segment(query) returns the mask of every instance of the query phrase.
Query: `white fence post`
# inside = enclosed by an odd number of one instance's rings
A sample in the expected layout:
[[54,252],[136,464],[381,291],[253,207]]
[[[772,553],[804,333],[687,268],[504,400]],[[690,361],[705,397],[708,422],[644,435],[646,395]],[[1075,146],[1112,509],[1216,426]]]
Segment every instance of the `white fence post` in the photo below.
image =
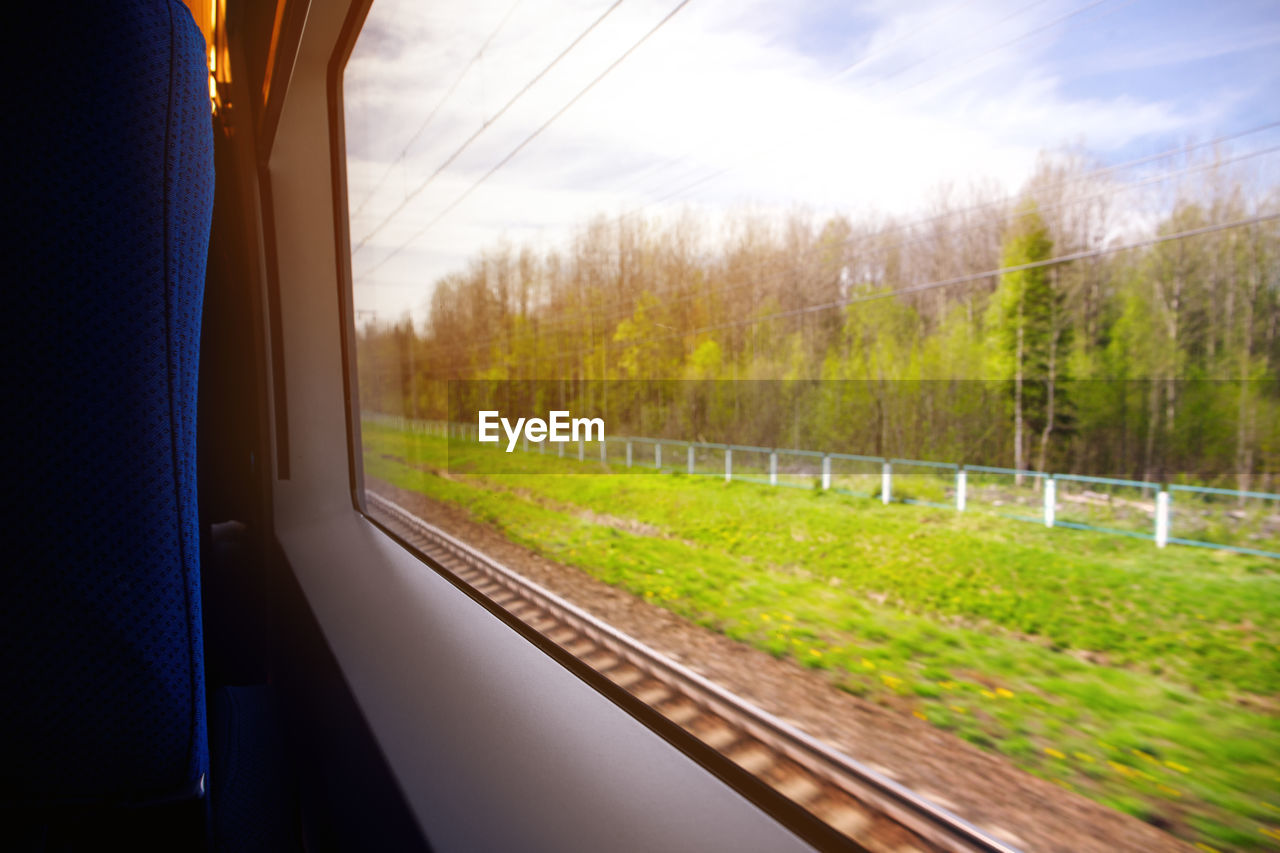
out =
[[[479,428],[475,423],[450,419],[409,418],[401,414],[369,412],[362,417],[370,422],[422,435],[441,438],[451,444],[479,440]],[[1169,486],[1152,483],[1136,483],[1104,480],[1099,481],[1140,486],[1144,495],[1155,489],[1153,541],[1158,548],[1165,548],[1172,540],[1172,492]],[[1048,528],[1056,528],[1057,480],[1053,475],[1028,472],[1038,477],[1035,485],[1043,491],[1042,523]],[[955,509],[961,513],[967,510],[968,485],[966,465],[955,464]],[[881,502],[886,505],[892,503],[892,459],[882,457]],[[779,486],[778,450],[752,447],[751,453],[768,453],[769,486]],[[832,489],[831,453],[800,451],[822,458],[821,488],[825,491]],[[639,442],[650,441],[654,444],[654,468],[661,471],[663,467],[662,440],[638,437]],[[626,465],[629,469],[637,464],[632,438],[614,437],[624,442]],[[1236,495],[1242,499],[1255,493],[1187,486],[1189,490],[1217,494]],[[723,445],[725,454],[725,482],[733,482],[732,446]],[[686,443],[688,474],[696,474],[696,443]],[[601,438],[600,459],[602,464],[609,465],[607,439]],[[578,440],[578,461],[585,461],[585,440]],[[523,435],[521,443],[522,452],[531,453],[529,437]],[[557,441],[557,453],[560,458],[566,457],[565,442]],[[546,441],[536,441],[538,454],[547,454]],[[1260,494],[1261,498],[1276,500],[1280,495]],[[1249,550],[1218,544],[1231,550]],[[793,472],[805,469],[802,465],[793,468]],[[912,464],[912,460],[903,460],[905,464]],[[1068,521],[1070,527],[1080,526]],[[718,445],[702,445],[710,448]]]
[[1156,500],[1155,525],[1155,543],[1158,548],[1165,548],[1168,542],[1169,528],[1169,512],[1170,508],[1169,491],[1162,489],[1157,493]]

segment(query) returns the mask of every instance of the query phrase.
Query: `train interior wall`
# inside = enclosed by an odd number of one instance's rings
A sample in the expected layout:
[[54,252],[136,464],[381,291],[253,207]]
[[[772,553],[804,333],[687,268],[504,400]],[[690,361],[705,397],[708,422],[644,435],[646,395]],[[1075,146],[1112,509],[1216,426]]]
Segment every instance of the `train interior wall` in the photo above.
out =
[[[238,715],[256,756],[235,769],[241,789],[230,793],[213,778],[216,811],[219,792],[229,808],[267,809],[269,821],[256,829],[270,844],[309,850],[420,850],[429,849],[284,556],[273,542],[270,490],[274,477],[267,410],[269,360],[264,335],[266,288],[270,273],[264,259],[262,171],[258,159],[256,119],[262,114],[245,98],[222,115],[215,131],[216,193],[202,328],[198,440],[206,657],[210,701],[218,717]],[[230,4],[227,27],[242,79],[262,80],[270,36],[270,4]],[[226,696],[247,699],[228,711]],[[215,812],[215,835],[226,830]],[[236,88],[247,96],[247,83]]]

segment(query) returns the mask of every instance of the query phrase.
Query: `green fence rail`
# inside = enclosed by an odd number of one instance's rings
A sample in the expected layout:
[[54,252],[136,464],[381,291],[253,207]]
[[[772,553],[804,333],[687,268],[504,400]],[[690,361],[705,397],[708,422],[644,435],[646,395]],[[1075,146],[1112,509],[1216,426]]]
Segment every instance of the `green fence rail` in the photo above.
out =
[[[606,436],[599,440],[556,443],[556,455],[623,468],[646,468],[770,485],[820,489],[893,502],[952,508],[958,511],[986,511],[1050,527],[1096,531],[1151,540],[1160,549],[1170,544],[1216,549],[1280,560],[1280,494],[1037,471],[933,461],[887,458],[801,449],[695,442],[639,436]],[[425,435],[479,442],[476,424],[412,419],[394,415],[364,414],[363,420]],[[526,437],[519,446],[523,452],[549,453],[545,442],[532,449]]]

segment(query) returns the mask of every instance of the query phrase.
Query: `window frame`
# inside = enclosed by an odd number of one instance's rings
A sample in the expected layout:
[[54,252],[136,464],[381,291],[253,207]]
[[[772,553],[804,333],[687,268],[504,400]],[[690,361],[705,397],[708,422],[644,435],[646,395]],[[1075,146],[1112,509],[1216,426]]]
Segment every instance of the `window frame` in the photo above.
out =
[[[288,455],[271,468],[275,537],[421,828],[436,849],[669,849],[800,850],[838,838],[828,826],[547,640],[495,603],[419,555],[367,513],[364,503],[347,205],[342,73],[372,0],[311,0],[262,169],[272,198],[262,213],[276,263],[267,267],[274,291],[265,351],[272,353],[272,447]],[[438,655],[403,650],[448,650]]]

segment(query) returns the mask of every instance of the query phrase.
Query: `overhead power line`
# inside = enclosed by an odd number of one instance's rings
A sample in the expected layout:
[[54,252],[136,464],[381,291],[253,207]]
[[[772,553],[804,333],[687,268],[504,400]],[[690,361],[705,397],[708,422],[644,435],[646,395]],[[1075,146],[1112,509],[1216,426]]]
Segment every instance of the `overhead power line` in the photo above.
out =
[[1080,251],[1044,260],[1006,266],[978,273],[972,273],[931,282],[903,287],[895,290],[821,304],[779,313],[771,316],[785,317],[849,305],[944,288],[994,276],[1047,267],[1084,259],[1097,257],[1144,248],[1169,242],[1280,219],[1280,212],[1258,215],[1225,223],[1220,223],[1130,242],[1121,245]]
[[[525,146],[599,81],[597,77],[547,122],[527,138],[501,161],[423,226],[417,230],[406,240],[397,245],[373,264],[360,272],[360,276],[370,275],[411,245],[457,207],[494,173],[508,162]],[[983,56],[1038,34],[1109,0],[1091,0],[1069,12],[1010,39],[978,55]],[[619,216],[618,220],[633,216],[654,205],[659,204],[698,186],[720,177],[734,170],[731,165],[717,170],[709,175],[695,180],[663,196]],[[361,239],[353,251],[353,256],[390,222],[416,195],[451,163],[461,149],[438,169],[386,217],[371,232]],[[689,0],[684,0],[615,63],[605,70],[601,77],[609,73],[616,64],[621,61],[686,5]],[[1033,0],[1001,20],[1006,20],[1040,4],[1044,0]],[[854,64],[834,75],[839,76],[858,64]],[[938,74],[944,73],[950,68],[944,68]]]
[[[936,280],[919,284],[776,312],[744,319],[713,324],[663,335],[653,335],[628,341],[625,346],[669,340],[810,314],[823,311],[945,288],[1011,273],[1054,266],[1074,261],[1124,252],[1216,232],[1280,220],[1280,212],[1274,212],[1130,242],[1119,245],[1079,251],[1043,260],[1008,266]],[[556,358],[592,352],[596,347],[582,347],[575,350],[564,350],[557,353]],[[535,355],[534,364],[545,362],[549,359]],[[496,366],[497,362],[489,362],[484,368]]]
[[[1280,151],[1280,146],[1271,146],[1221,160],[1192,166],[1149,177],[1102,191],[1067,199],[1036,208],[1036,212],[1041,213],[1120,194],[1174,178],[1231,165]],[[855,235],[829,246],[815,246],[805,252],[808,258],[820,251],[836,247],[877,241],[889,234],[905,231],[933,223],[941,219],[1016,201],[1017,196],[1009,196],[993,202],[986,202],[952,212],[898,225],[872,234]],[[686,302],[724,294],[777,280],[781,276],[801,268],[797,263],[771,271],[766,277],[701,291],[680,294],[676,302]],[[1085,173],[1050,185],[1048,189],[1060,188],[1108,173],[1135,163],[1151,161],[1150,157]],[[599,318],[608,324],[631,315],[635,301],[621,300],[602,307],[606,311],[614,311]],[[877,252],[889,251],[933,238],[933,235],[926,234],[900,240],[887,246],[878,244],[874,247]],[[569,318],[539,326],[542,330],[553,332],[573,324]],[[987,224],[980,222],[949,230],[948,234],[964,233]],[[648,293],[659,298],[681,291],[677,286]],[[478,351],[492,344],[497,338],[475,343],[468,347],[468,351]],[[1193,147],[1205,147],[1239,135],[1235,134],[1230,137],[1221,137]],[[765,262],[754,265],[756,269],[776,264]],[[1169,153],[1189,152],[1190,148],[1175,149]],[[734,271],[740,275],[744,270],[740,268]],[[1017,214],[1016,219],[1030,214]],[[1275,127],[1279,122],[1264,127]]]
[[410,149],[430,124],[444,104],[451,98],[462,81],[486,52],[495,38],[505,27],[521,0],[515,0],[496,27],[489,35],[456,77],[448,89],[404,145],[399,155],[387,167],[373,187],[364,198],[351,216],[352,221],[358,217],[368,203],[380,190],[397,165],[406,158]]
[[[358,241],[352,252],[353,257],[439,175],[455,161],[469,146],[518,101],[617,8],[621,5],[624,0],[616,0],[549,63],[531,79],[492,116],[488,119],[447,158],[421,183],[413,190],[367,234]],[[395,251],[402,250],[403,245]]]
[[673,9],[557,111],[454,200],[407,240],[361,274],[370,274],[416,240],[459,205],[494,174],[508,163],[523,149],[576,103],[685,7],[692,0],[682,0]]

